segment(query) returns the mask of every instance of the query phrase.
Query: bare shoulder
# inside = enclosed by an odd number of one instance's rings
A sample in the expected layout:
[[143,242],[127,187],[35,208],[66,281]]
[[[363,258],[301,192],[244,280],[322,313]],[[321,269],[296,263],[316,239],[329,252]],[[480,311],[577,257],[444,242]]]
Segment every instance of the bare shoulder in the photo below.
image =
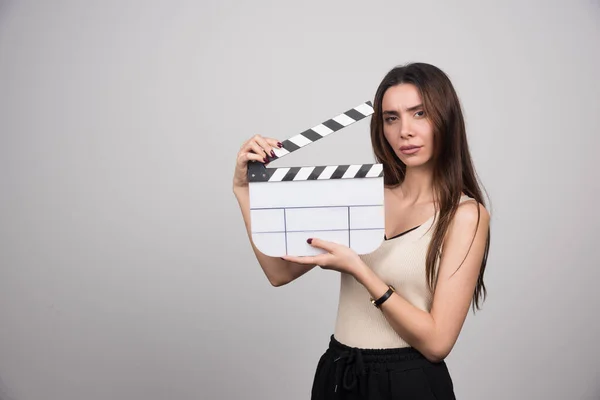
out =
[[490,217],[489,213],[483,204],[479,203],[475,200],[470,198],[465,200],[459,205],[446,233],[443,243],[443,248],[442,252],[447,256],[464,257],[465,253],[469,253],[474,249],[476,254],[485,247],[490,221]]
[[479,203],[474,199],[468,199],[460,203],[454,217],[452,223],[456,228],[466,228],[470,227],[474,228],[479,225],[481,227],[487,228],[490,221],[490,214],[483,204]]
[[485,251],[490,220],[490,215],[484,205],[473,199],[466,199],[458,207],[450,224],[442,245],[442,260],[440,268],[440,272],[441,276],[449,277],[456,271],[456,267],[462,266],[461,270],[464,277],[472,284],[474,284],[478,274]]

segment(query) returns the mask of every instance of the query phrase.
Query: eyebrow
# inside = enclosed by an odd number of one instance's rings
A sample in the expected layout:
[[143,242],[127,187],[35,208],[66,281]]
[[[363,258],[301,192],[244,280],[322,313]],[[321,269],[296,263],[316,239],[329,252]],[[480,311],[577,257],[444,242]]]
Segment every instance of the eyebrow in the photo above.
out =
[[[423,107],[423,104],[420,104],[416,105],[406,109],[406,111],[410,112],[414,111]],[[393,110],[386,110],[381,114],[386,115],[391,115],[398,116],[398,112]]]

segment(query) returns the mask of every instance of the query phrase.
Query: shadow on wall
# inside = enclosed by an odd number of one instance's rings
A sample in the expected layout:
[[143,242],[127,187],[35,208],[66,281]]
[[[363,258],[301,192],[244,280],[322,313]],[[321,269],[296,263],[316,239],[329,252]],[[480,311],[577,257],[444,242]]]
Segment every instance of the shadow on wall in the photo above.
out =
[[4,383],[0,377],[0,400],[17,400],[13,397],[8,395],[6,387],[4,384]]
[[8,13],[11,7],[15,4],[15,0],[0,0],[0,21],[8,16]]
[[16,399],[10,391],[8,387],[5,383],[1,377],[0,378],[0,400],[16,400]]

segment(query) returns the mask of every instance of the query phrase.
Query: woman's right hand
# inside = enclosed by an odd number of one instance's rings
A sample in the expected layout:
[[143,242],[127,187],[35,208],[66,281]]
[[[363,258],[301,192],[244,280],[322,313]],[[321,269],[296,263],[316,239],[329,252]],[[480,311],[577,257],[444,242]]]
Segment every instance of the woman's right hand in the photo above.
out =
[[272,138],[266,138],[259,135],[256,135],[243,143],[238,153],[234,175],[233,184],[234,188],[244,187],[248,185],[247,174],[247,166],[249,161],[256,161],[265,163],[268,163],[268,157],[275,157],[273,149],[282,147],[282,143]]

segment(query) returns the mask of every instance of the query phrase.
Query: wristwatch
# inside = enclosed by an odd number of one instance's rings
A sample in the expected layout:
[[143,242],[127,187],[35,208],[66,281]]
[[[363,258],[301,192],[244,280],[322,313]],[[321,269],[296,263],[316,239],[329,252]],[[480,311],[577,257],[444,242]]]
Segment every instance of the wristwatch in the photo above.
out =
[[372,298],[370,300],[373,305],[377,308],[379,309],[381,305],[382,304],[395,292],[395,288],[391,285],[388,285],[388,289],[385,294],[383,294],[380,298],[376,300]]

